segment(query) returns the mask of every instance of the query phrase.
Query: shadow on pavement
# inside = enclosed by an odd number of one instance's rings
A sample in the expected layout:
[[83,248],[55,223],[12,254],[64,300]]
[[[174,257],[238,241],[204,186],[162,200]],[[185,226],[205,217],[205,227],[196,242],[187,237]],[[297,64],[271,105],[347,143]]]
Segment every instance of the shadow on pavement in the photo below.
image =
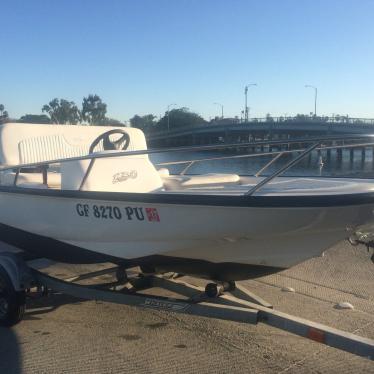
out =
[[13,329],[0,327],[0,373],[17,374],[22,372],[21,358],[20,349],[20,343]]
[[[23,343],[19,339],[13,328],[0,327],[0,374],[22,374],[22,369],[21,352],[20,347]],[[30,320],[41,319],[43,314],[53,312],[61,306],[68,304],[77,304],[84,300],[82,300],[61,294],[51,294],[50,296],[27,300],[27,308],[23,320],[27,321]]]
[[23,319],[26,320],[39,319],[38,316],[55,311],[60,307],[64,305],[71,304],[79,304],[87,300],[76,298],[68,295],[57,293],[53,293],[45,297],[29,298],[27,300],[26,307],[26,311]]

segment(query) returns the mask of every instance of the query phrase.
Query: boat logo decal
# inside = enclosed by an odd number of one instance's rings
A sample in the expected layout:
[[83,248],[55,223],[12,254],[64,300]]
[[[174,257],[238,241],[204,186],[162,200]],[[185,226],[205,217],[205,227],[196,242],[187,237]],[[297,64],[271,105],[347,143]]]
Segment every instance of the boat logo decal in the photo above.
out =
[[117,173],[113,175],[112,184],[117,184],[115,183],[123,182],[129,179],[133,179],[137,178],[138,174],[136,170],[131,170],[129,171],[124,171]]
[[156,222],[160,222],[160,214],[156,208],[142,207],[138,207],[126,206],[124,207],[108,205],[99,205],[83,204],[79,203],[75,205],[76,213],[81,217],[92,217],[98,219],[122,220],[133,221],[141,221]]

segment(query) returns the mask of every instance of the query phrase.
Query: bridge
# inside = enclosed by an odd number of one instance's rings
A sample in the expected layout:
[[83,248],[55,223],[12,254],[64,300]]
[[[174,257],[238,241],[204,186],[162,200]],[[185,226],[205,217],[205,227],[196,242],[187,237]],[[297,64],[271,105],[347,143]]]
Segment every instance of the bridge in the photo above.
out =
[[242,122],[233,119],[216,121],[200,125],[182,127],[168,131],[151,132],[147,134],[147,140],[151,147],[180,146],[208,144],[227,142],[250,141],[272,139],[288,139],[298,137],[327,135],[338,134],[361,134],[374,133],[374,119],[351,118],[345,117],[320,117],[298,116],[296,117],[278,117],[254,118],[247,122]]

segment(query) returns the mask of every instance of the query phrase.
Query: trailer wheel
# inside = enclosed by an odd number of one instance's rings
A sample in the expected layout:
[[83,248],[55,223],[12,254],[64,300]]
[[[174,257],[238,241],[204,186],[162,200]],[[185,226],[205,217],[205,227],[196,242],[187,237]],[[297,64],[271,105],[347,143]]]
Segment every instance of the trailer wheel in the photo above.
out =
[[25,309],[25,292],[16,292],[13,287],[9,280],[2,274],[0,274],[0,326],[4,326],[9,327],[14,325],[21,321],[23,317]]

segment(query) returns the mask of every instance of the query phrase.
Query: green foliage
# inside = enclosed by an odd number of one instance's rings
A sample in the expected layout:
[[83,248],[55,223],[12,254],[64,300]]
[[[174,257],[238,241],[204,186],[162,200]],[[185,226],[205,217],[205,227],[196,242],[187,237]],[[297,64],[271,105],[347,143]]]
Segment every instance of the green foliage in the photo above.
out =
[[192,112],[187,108],[183,107],[183,108],[174,109],[169,112],[170,113],[166,112],[164,116],[160,120],[158,124],[158,130],[162,130],[167,131],[169,127],[171,129],[175,129],[181,127],[199,125],[206,123],[206,122],[199,114]]
[[46,124],[50,124],[51,122],[50,118],[47,115],[43,114],[36,114],[38,115],[32,114],[27,114],[23,116],[16,122],[25,123],[31,123]]
[[116,120],[117,119],[108,118],[106,117],[104,121],[104,124],[107,126],[125,126],[125,124],[120,121]]
[[156,116],[152,114],[148,114],[143,116],[136,115],[130,119],[130,123],[132,127],[138,128],[146,132],[153,129],[156,125],[157,123],[155,120]]
[[274,122],[274,120],[270,113],[267,113],[266,116],[266,121],[269,122]]
[[105,117],[107,106],[98,95],[88,95],[88,97],[83,98],[82,111],[80,111],[74,102],[56,98],[49,102],[49,104],[43,106],[42,111],[49,114],[50,118],[45,115],[30,115],[28,114],[20,118],[19,122],[34,123],[39,123],[76,124],[82,121],[86,121],[91,125],[123,126],[125,124],[115,119]]
[[0,123],[6,123],[9,118],[8,113],[5,109],[5,106],[2,104],[0,104]]
[[295,120],[300,121],[308,121],[310,118],[310,116],[303,114],[297,114],[294,118]]
[[76,125],[80,121],[81,117],[80,111],[74,102],[63,99],[59,99],[55,98],[47,104],[43,106],[42,111],[48,113],[52,122],[58,124],[69,124]]
[[106,117],[105,117],[107,110],[107,105],[102,102],[101,98],[97,95],[91,95],[91,94],[87,97],[83,98],[82,109],[82,116],[83,120],[87,121],[91,125],[102,125],[106,124],[105,121]]

